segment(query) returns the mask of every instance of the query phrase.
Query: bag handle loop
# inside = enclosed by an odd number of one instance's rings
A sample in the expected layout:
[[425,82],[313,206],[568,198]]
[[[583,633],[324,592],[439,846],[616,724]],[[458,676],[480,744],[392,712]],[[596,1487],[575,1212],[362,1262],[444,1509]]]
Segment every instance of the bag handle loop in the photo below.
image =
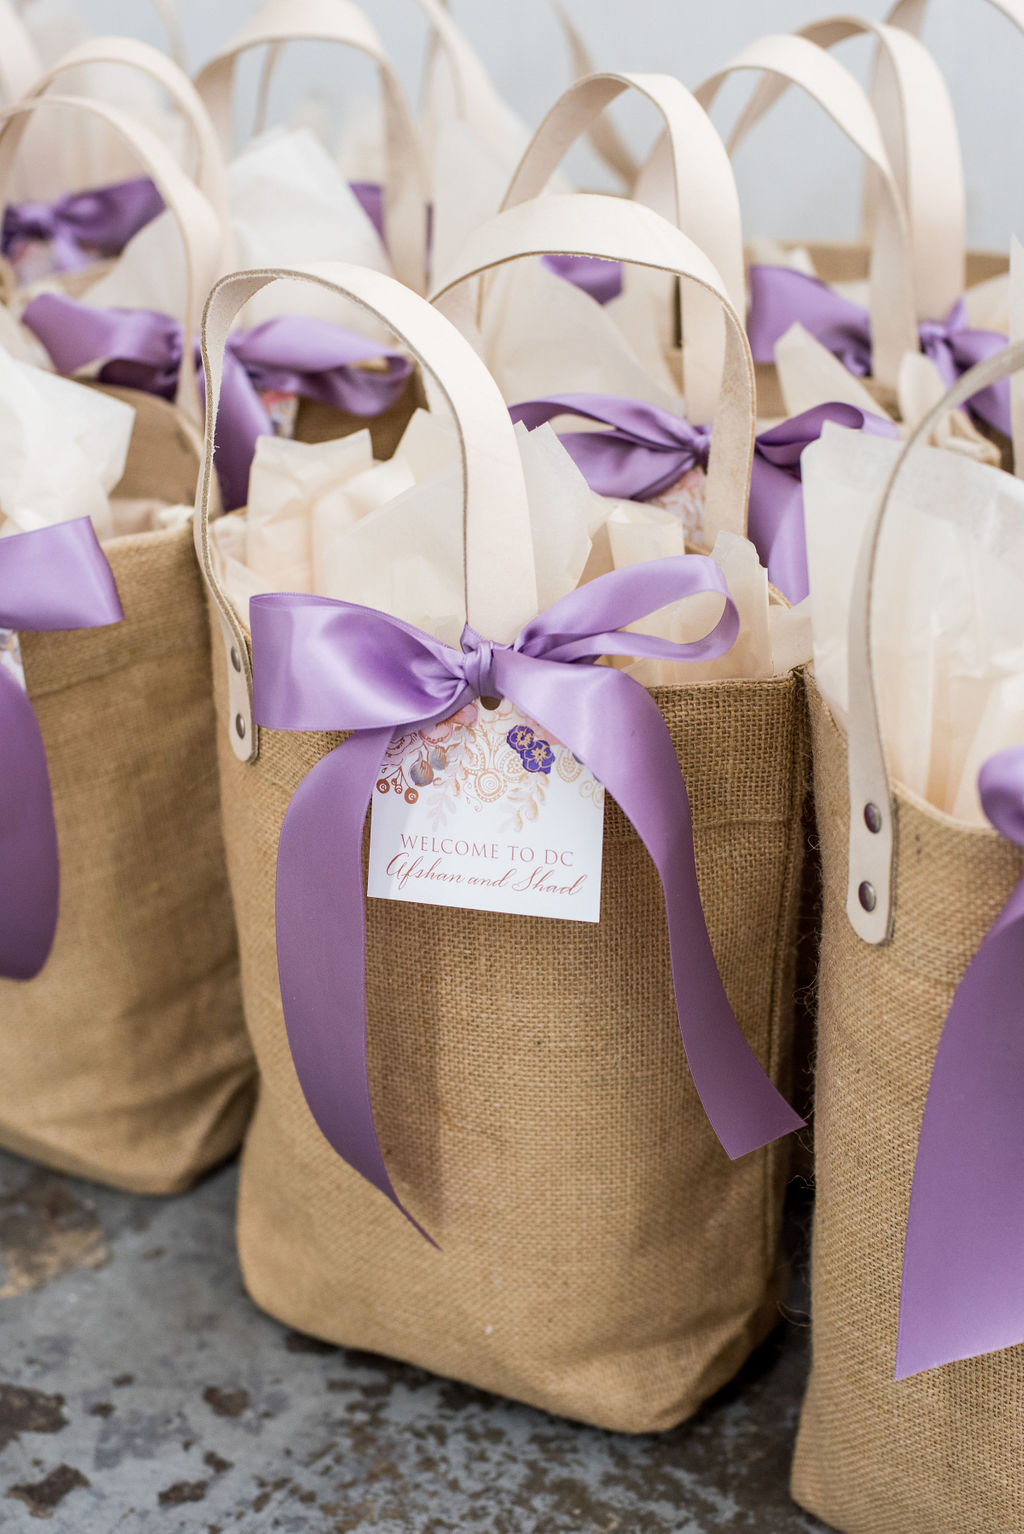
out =
[[203,296],[218,273],[221,251],[221,226],[209,202],[179,166],[173,154],[147,126],[125,113],[93,99],[58,95],[33,96],[0,111],[0,190],[10,185],[11,170],[30,118],[41,112],[73,111],[89,115],[107,124],[131,148],[160,191],[177,224],[185,252],[186,288],[182,358],[176,392],[176,404],[192,420],[202,419],[202,404],[192,340],[198,329]]
[[149,45],[132,38],[114,36],[89,40],[73,47],[37,78],[25,95],[35,97],[46,93],[62,76],[83,66],[117,64],[135,69],[163,87],[190,127],[196,150],[196,183],[222,221],[226,237],[231,229],[223,153],[211,119],[202,100],[188,76],[164,54]]
[[211,543],[210,522],[215,503],[214,448],[225,344],[238,313],[259,291],[281,280],[309,282],[349,298],[387,326],[407,350],[435,380],[454,417],[463,464],[464,567],[467,619],[472,626],[495,641],[512,642],[537,602],[529,505],[515,430],[496,384],[468,342],[434,307],[394,279],[372,270],[341,263],[320,263],[302,267],[257,270],[229,275],[216,284],[207,303],[202,329],[203,364],[208,386],[204,458],[197,499],[195,534],[200,564],[218,614],[227,657],[231,741],[237,757],[249,762],[258,755],[258,739],[252,719],[252,672],[245,631],[219,579]]
[[385,215],[388,248],[396,276],[418,292],[425,288],[427,224],[425,178],[417,128],[403,88],[372,23],[351,0],[267,0],[239,30],[226,48],[203,67],[195,82],[227,154],[233,141],[234,82],[238,61],[244,53],[262,47],[269,49],[262,84],[262,107],[277,60],[285,44],[301,40],[343,45],[366,55],[377,68],[385,110],[388,179]]
[[705,510],[705,540],[710,548],[721,529],[744,535],[755,434],[755,385],[753,365],[743,323],[727,296],[722,279],[706,255],[688,237],[649,208],[620,198],[581,193],[547,196],[508,208],[481,225],[464,245],[455,268],[447,272],[432,299],[437,304],[460,285],[517,259],[555,253],[591,256],[664,271],[696,286],[716,299],[725,318],[726,345],[718,413],[709,460]]
[[848,673],[849,679],[849,719],[848,726],[850,815],[847,914],[856,932],[866,943],[883,944],[891,937],[893,922],[892,883],[897,831],[891,782],[881,728],[871,649],[872,599],[881,531],[907,460],[950,412],[961,407],[975,394],[1024,368],[1024,343],[1019,341],[967,371],[921,422],[903,448],[876,509],[865,530],[853,583],[849,627]]
[[[910,236],[902,200],[869,97],[849,71],[828,53],[802,37],[779,34],[763,38],[745,47],[732,61],[705,81],[695,92],[697,100],[709,110],[723,83],[735,72],[756,71],[796,85],[821,107],[878,172],[881,194],[876,237],[872,251],[870,305],[876,378],[886,387],[896,389],[903,355],[919,350],[913,293]],[[653,153],[665,152],[660,142]]]
[[[827,51],[859,35],[875,38],[877,89],[873,100],[881,131],[907,213],[912,248],[916,313],[917,320],[943,319],[963,293],[965,278],[965,187],[957,121],[945,80],[932,55],[906,30],[852,16],[838,15],[805,25],[797,34]],[[760,82],[732,133],[729,146],[732,153],[788,88],[786,80],[768,76]],[[881,193],[875,171],[869,166],[867,229],[874,231],[875,211]]]
[[[742,314],[745,307],[745,273],[739,197],[728,152],[708,115],[682,83],[669,75],[602,72],[578,80],[562,94],[539,126],[514,175],[502,205],[506,208],[540,195],[572,145],[605,117],[608,106],[629,90],[649,100],[662,118],[670,172],[665,188],[650,186],[651,196],[645,195],[645,176],[634,192],[635,201],[648,203],[675,224],[704,251],[718,271],[733,307]],[[681,326],[684,394],[692,417],[704,419],[714,411],[724,357],[722,324],[717,306],[692,290],[685,303],[685,323]]]

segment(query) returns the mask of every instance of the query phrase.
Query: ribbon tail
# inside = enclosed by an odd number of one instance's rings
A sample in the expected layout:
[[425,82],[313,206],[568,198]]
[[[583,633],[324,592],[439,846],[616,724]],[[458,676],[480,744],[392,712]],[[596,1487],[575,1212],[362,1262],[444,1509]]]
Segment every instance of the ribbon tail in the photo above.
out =
[[12,675],[0,669],[0,897],[0,976],[29,981],[43,969],[52,948],[57,926],[59,899],[59,860],[51,788],[44,744],[32,702]]
[[671,740],[658,708],[643,687],[622,673],[605,667],[579,667],[570,691],[563,676],[554,677],[527,657],[506,652],[500,656],[498,678],[508,674],[508,695],[532,718],[556,735],[587,765],[628,817],[655,863],[663,888],[680,1035],[693,1081],[712,1128],[730,1159],[736,1159],[804,1126],[767,1075],[740,1028],[724,990],[705,921],[697,877],[689,799]]
[[941,1365],[1024,1342],[1024,1300],[1020,1282],[1024,1264],[1024,1003],[1020,982],[1024,971],[1024,888],[1021,884],[978,951],[955,994],[939,1044],[929,1088],[918,1147],[906,1232],[895,1377],[899,1380]]
[[390,1200],[429,1243],[437,1245],[402,1205],[388,1174],[375,1128],[368,1075],[365,964],[365,909],[362,870],[362,837],[369,801],[392,733],[390,728],[357,732],[312,768],[291,800],[282,825],[277,863],[276,904],[278,967],[288,1040],[302,1091],[318,1127],[341,1158]]

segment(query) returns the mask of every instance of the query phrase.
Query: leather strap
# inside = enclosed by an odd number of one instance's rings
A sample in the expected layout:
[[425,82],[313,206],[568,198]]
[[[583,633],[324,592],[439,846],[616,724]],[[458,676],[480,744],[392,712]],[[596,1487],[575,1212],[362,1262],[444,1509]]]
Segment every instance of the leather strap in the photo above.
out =
[[872,598],[880,535],[901,474],[910,455],[927,440],[944,418],[980,391],[1024,368],[1024,342],[1017,342],[964,374],[914,431],[902,451],[863,540],[854,579],[849,624],[849,769],[850,819],[847,912],[855,931],[867,943],[880,944],[891,938],[893,926],[892,888],[897,846],[897,826],[891,784],[879,715],[871,649]]
[[[640,173],[641,165],[609,116],[602,112],[591,124],[587,131],[587,139],[600,160],[620,178],[627,190],[633,188]],[[574,79],[580,79],[598,72],[585,38],[562,0],[552,0],[552,8],[559,23],[568,48]]]
[[[928,0],[897,0],[887,18],[888,23],[918,35],[921,30],[928,7]],[[1024,32],[1024,0],[988,0],[991,5]]]
[[[705,511],[705,539],[710,548],[721,529],[744,535],[755,429],[755,376],[743,322],[727,296],[722,280],[707,256],[688,237],[649,208],[620,198],[585,193],[542,197],[504,210],[478,227],[464,246],[454,268],[446,272],[432,299],[439,304],[458,287],[514,260],[554,253],[592,256],[664,271],[696,286],[716,299],[726,320],[725,362],[709,464]],[[478,302],[485,301],[481,283]]]
[[[872,98],[889,158],[906,208],[912,245],[916,315],[919,320],[944,318],[963,292],[965,283],[965,190],[957,120],[945,81],[932,55],[907,31],[861,18],[841,15],[814,22],[797,34],[827,51],[853,37],[866,36],[876,39],[876,88]],[[759,83],[729,140],[732,153],[789,86],[787,81],[768,76]],[[874,213],[880,193],[876,174],[869,168],[867,229],[875,229]]]
[[[0,190],[9,187],[13,165],[29,121],[36,113],[79,112],[108,124],[135,153],[141,165],[153,179],[178,225],[186,257],[186,312],[183,319],[187,336],[197,333],[204,294],[217,274],[221,247],[221,225],[205,197],[181,169],[172,153],[147,126],[120,110],[88,98],[46,95],[28,98],[0,112]],[[202,403],[192,346],[184,346],[175,402],[194,421],[202,418]]]
[[182,70],[186,70],[186,54],[182,24],[176,0],[151,0],[151,4],[163,23],[167,36],[171,57]]
[[230,153],[233,137],[234,86],[238,61],[245,52],[262,47],[269,48],[262,88],[262,103],[264,107],[271,73],[285,44],[302,40],[343,45],[366,55],[377,67],[385,108],[387,176],[386,216],[389,252],[396,275],[414,290],[423,291],[426,281],[426,181],[418,133],[403,87],[371,22],[351,0],[267,0],[239,30],[226,48],[205,66],[195,81],[226,153]]
[[[736,72],[757,71],[798,86],[827,113],[878,173],[880,190],[879,214],[871,264],[870,296],[875,377],[885,387],[896,390],[902,356],[919,348],[913,292],[911,247],[907,218],[875,114],[865,91],[851,74],[827,52],[800,36],[772,35],[746,46],[732,61],[702,84],[695,93],[702,105],[709,109],[724,82]],[[654,153],[665,152],[659,143]]]
[[[116,64],[130,67],[162,86],[191,128],[197,152],[195,181],[220,218],[227,236],[231,229],[223,153],[210,116],[189,77],[160,50],[134,39],[116,36],[88,40],[70,49],[54,65],[39,76],[25,95],[40,96],[63,76],[83,66]],[[225,252],[225,265],[231,265],[231,257]]]
[[29,89],[42,70],[43,64],[31,34],[10,0],[0,0],[0,96],[5,103],[20,99]]
[[[517,169],[502,206],[509,207],[540,194],[574,143],[605,117],[607,107],[630,90],[648,99],[662,117],[669,175],[663,188],[642,173],[633,196],[676,224],[706,253],[719,273],[733,307],[742,314],[745,306],[745,271],[739,198],[728,153],[710,118],[687,89],[671,75],[608,73],[593,74],[575,82],[556,102],[538,128]],[[715,407],[724,358],[724,338],[718,306],[692,290],[686,299],[684,322],[677,327],[682,336],[683,385],[689,411],[697,418],[706,419]]]
[[469,623],[488,639],[510,643],[524,624],[524,614],[536,614],[537,601],[529,505],[515,431],[498,388],[470,345],[442,315],[418,295],[384,274],[340,263],[322,263],[299,268],[279,268],[239,273],[223,278],[211,292],[203,321],[202,346],[208,397],[204,458],[195,519],[196,544],[202,570],[217,609],[227,655],[231,737],[237,757],[250,762],[258,753],[258,741],[251,714],[251,664],[244,630],[217,574],[210,538],[210,519],[215,504],[214,447],[225,343],[239,311],[261,290],[280,279],[313,283],[349,298],[387,325],[420,366],[434,378],[453,415],[462,453],[466,608]]

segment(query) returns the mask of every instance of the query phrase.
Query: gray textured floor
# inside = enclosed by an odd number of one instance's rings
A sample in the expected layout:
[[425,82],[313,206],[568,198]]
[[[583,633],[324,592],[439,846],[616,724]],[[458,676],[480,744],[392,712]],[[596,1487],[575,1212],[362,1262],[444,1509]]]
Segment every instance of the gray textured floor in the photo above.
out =
[[661,1437],[632,1440],[574,1426],[378,1358],[329,1348],[290,1333],[252,1308],[241,1289],[232,1247],[233,1170],[224,1171],[184,1198],[165,1202],[128,1197],[43,1172],[0,1154],[0,1530],[36,1530],[44,1517],[54,1534],[112,1534],[112,1530],[199,1534],[439,1534],[465,1530],[475,1534],[662,1534],[809,1534],[822,1528],[789,1503],[786,1480],[798,1398],[807,1365],[804,1329],[790,1325],[758,1355],[740,1380],[683,1429]]

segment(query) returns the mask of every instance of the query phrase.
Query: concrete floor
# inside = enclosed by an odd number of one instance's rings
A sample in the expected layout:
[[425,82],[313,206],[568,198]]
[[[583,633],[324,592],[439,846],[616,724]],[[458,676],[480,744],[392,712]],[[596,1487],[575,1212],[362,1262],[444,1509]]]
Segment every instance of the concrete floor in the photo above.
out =
[[463,1530],[481,1534],[813,1534],[823,1527],[799,1512],[787,1498],[788,1464],[807,1355],[805,1326],[788,1324],[697,1419],[669,1435],[633,1440],[578,1427],[380,1358],[327,1347],[291,1333],[253,1308],[242,1291],[231,1244],[235,1173],[225,1169],[184,1198],[164,1202],[126,1196],[45,1172],[0,1153],[0,1530],[10,1534],[47,1525],[56,1534],[186,1534],[446,1534]]

